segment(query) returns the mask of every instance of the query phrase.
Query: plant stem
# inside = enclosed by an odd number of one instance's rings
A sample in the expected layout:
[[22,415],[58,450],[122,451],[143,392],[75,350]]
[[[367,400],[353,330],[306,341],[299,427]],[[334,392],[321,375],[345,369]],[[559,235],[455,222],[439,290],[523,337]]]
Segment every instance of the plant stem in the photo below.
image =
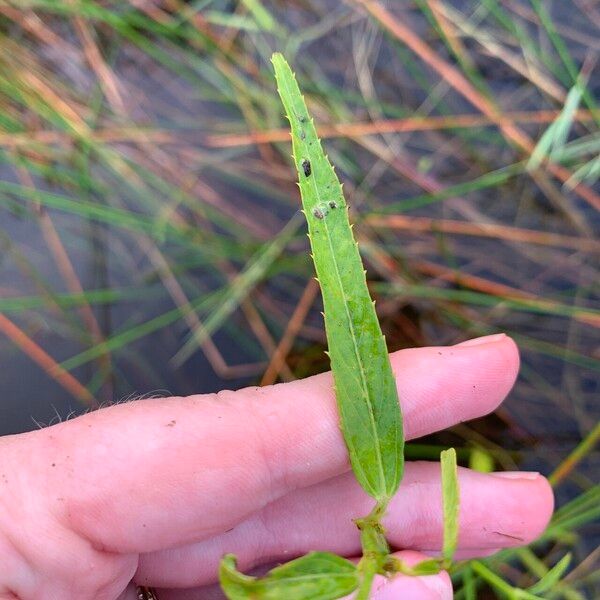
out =
[[385,499],[377,502],[371,513],[365,517],[356,520],[356,524],[360,531],[362,551],[363,557],[359,564],[359,569],[363,576],[355,600],[368,600],[373,581],[376,574],[385,572],[384,565],[389,555],[389,546],[385,538],[385,532],[381,523],[381,519],[385,513],[389,500]]
[[365,557],[361,563],[361,569],[363,577],[355,597],[355,600],[368,600],[369,598],[373,581],[378,569],[378,561],[373,557]]

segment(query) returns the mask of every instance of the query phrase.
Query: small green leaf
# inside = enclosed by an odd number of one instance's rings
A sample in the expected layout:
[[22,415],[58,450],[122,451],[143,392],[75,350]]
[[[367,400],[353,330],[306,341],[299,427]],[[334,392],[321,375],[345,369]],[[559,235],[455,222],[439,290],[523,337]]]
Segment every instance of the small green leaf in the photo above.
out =
[[571,554],[569,552],[535,584],[527,589],[529,593],[536,594],[541,594],[551,589],[556,584],[557,584],[569,566],[572,558]]
[[451,562],[457,547],[459,528],[459,491],[458,476],[456,452],[454,448],[441,452],[441,468],[442,490],[444,523],[443,540],[443,557],[446,564]]
[[399,572],[413,576],[421,576],[434,575],[439,573],[442,567],[441,568],[440,560],[436,559],[428,559],[409,567],[403,563],[402,564]]
[[293,73],[282,55],[277,53],[272,56],[279,93],[291,126],[294,163],[298,172],[303,208],[307,220],[313,258],[323,297],[325,325],[342,429],[355,476],[366,492],[377,500],[383,509],[397,490],[403,473],[403,430],[395,379],[393,375],[385,342],[367,286],[364,269],[348,218],[348,209],[340,183],[322,147]]
[[236,558],[229,553],[222,559],[219,571],[219,577],[222,589],[230,600],[333,600],[352,593],[359,585],[359,572],[352,562],[330,553],[320,552],[313,552],[271,570],[264,577],[258,578],[247,576],[236,570]]

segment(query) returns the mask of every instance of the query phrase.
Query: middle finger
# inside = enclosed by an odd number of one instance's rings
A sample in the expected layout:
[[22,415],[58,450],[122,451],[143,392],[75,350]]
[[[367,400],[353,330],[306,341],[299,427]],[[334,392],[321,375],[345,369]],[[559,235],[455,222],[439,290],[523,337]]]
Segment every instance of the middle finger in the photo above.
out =
[[[312,550],[330,551],[347,556],[354,556],[361,550],[358,531],[352,520],[369,512],[374,502],[359,486],[352,474],[348,473],[288,495],[267,506],[226,533],[201,542],[141,556],[135,582],[164,587],[189,587],[207,584],[215,580],[219,561],[226,552],[237,554],[240,569],[246,571],[260,564],[288,560]],[[545,478],[536,473],[508,473],[484,474],[460,468],[459,476],[461,498],[460,509],[459,549],[463,554],[473,549],[480,553],[486,550],[525,544],[536,538],[544,529],[552,513],[553,503],[552,492]],[[441,549],[443,525],[439,463],[408,463],[400,489],[390,504],[384,523],[390,544],[395,548],[434,551]]]

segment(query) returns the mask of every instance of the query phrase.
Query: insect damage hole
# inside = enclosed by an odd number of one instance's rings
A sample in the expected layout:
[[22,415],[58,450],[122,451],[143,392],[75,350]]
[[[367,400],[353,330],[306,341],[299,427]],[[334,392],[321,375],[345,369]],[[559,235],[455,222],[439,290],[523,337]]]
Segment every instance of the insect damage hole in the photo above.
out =
[[305,176],[308,177],[310,176],[312,172],[310,160],[304,159],[301,162],[301,166],[303,170]]

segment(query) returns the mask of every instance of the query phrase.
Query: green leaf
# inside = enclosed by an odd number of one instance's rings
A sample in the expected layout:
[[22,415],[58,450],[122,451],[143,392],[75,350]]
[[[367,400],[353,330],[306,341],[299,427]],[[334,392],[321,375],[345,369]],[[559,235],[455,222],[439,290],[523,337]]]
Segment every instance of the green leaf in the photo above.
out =
[[222,559],[219,571],[219,578],[223,590],[229,600],[243,600],[247,599],[262,600],[333,600],[352,593],[359,585],[359,572],[352,562],[330,553],[320,552],[313,552],[268,571],[266,576],[259,578],[249,577],[236,570],[236,558],[229,553]]
[[443,536],[443,557],[446,564],[451,562],[457,547],[459,528],[459,488],[456,453],[455,448],[451,448],[442,452],[440,457],[441,463],[442,494],[443,502],[444,527]]
[[540,594],[552,589],[555,584],[557,584],[569,566],[572,558],[571,554],[569,552],[535,584],[528,588],[528,592],[535,594]]
[[427,559],[410,567],[402,562],[399,572],[412,576],[421,576],[434,575],[439,573],[441,569],[440,560],[436,559]]
[[303,208],[307,221],[314,262],[323,297],[325,325],[342,429],[355,476],[366,492],[384,506],[397,490],[403,471],[403,429],[396,386],[386,346],[367,287],[365,273],[348,218],[348,209],[339,180],[324,152],[292,71],[282,55],[277,53],[272,58],[279,91],[291,127],[294,163],[298,172]]

